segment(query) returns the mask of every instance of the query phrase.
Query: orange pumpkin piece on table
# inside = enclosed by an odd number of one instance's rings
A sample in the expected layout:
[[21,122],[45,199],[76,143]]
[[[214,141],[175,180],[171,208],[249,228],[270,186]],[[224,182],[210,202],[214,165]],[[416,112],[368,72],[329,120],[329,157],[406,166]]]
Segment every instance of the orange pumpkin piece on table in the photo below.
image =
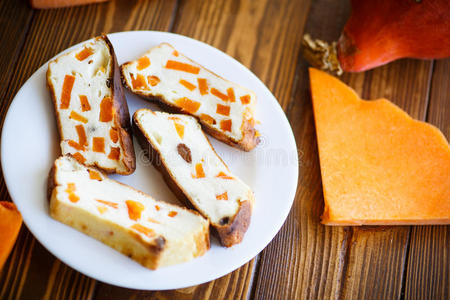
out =
[[408,114],[386,99],[371,101],[361,100],[355,91],[334,77],[324,72],[310,68],[311,90],[315,121],[325,204],[322,223],[329,225],[358,225],[445,224],[450,224],[450,147],[444,136],[435,126],[412,119]]
[[110,0],[30,0],[30,3],[33,9],[48,9],[64,7],[75,6],[84,5],[92,3],[105,2]]
[[22,222],[22,218],[14,203],[5,201],[0,201],[0,269],[2,268],[8,257],[13,247],[18,235]]

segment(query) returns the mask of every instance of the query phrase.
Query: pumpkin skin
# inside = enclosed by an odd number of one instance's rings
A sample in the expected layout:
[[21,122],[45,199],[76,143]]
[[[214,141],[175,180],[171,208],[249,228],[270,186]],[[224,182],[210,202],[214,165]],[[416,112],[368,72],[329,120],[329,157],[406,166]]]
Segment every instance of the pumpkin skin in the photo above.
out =
[[370,0],[366,1],[358,0],[351,0],[352,12],[337,43],[337,55],[342,70],[348,72],[360,72],[380,66],[401,58],[416,58],[423,59],[444,58],[450,56],[450,0],[426,0],[419,2],[411,0]]

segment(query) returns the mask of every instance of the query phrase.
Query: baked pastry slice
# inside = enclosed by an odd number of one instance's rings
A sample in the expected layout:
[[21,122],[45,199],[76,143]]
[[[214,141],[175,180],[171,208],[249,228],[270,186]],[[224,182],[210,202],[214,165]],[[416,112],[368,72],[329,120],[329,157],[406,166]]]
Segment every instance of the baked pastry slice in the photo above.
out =
[[136,61],[126,63],[121,66],[122,79],[124,84],[130,91],[147,99],[156,101],[169,111],[188,114],[197,118],[207,133],[228,144],[250,152],[259,142],[258,134],[254,127],[255,123],[253,113],[256,97],[252,91],[224,79],[181,54],[170,45],[165,42],[151,49]]
[[70,226],[108,245],[133,259],[147,268],[154,269],[159,267],[181,263],[202,255],[209,249],[209,222],[196,212],[178,206],[155,200],[145,194],[130,187],[108,178],[96,169],[83,166],[70,156],[62,156],[56,160],[49,176],[48,193],[50,204],[50,215],[55,219]]
[[47,74],[47,84],[53,100],[61,142],[60,144],[63,155],[70,154],[83,164],[90,166],[95,166],[109,173],[129,174],[135,171],[135,157],[131,135],[131,128],[129,112],[120,79],[120,74],[113,48],[107,37],[103,35],[77,49],[59,57],[49,63]]
[[164,178],[179,199],[198,210],[201,214],[209,219],[211,224],[218,234],[223,245],[228,247],[241,242],[250,223],[254,197],[253,193],[249,187],[237,177],[233,175],[212,147],[195,118],[185,115],[177,115],[160,112],[154,112],[148,109],[140,109],[134,113],[133,123],[136,128],[135,135],[143,148],[148,151],[153,164],[162,172]]

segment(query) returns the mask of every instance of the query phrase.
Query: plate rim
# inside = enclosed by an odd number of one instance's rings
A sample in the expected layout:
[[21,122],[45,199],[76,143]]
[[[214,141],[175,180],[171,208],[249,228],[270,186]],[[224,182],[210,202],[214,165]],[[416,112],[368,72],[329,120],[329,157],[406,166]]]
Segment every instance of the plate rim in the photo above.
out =
[[[184,284],[172,285],[165,286],[160,288],[130,285],[123,284],[116,280],[112,282],[103,280],[94,274],[87,272],[71,262],[67,257],[62,257],[54,247],[44,239],[41,239],[41,235],[36,233],[33,226],[29,226],[29,219],[23,219],[27,228],[40,243],[53,255],[58,259],[78,272],[96,280],[119,287],[144,290],[164,290],[184,288],[200,284],[211,281],[226,275],[241,267],[258,255],[268,246],[278,233],[285,222],[292,208],[295,198],[298,186],[299,171],[300,167],[298,157],[299,156],[295,156],[293,165],[295,165],[294,171],[294,175],[291,182],[293,182],[287,201],[289,201],[288,207],[277,221],[272,232],[271,236],[261,249],[254,250],[249,258],[242,259],[234,266],[230,268],[222,268],[222,272],[217,272],[206,280],[195,282],[188,282]],[[138,33],[174,36],[175,39],[187,39],[191,42],[212,51],[217,55],[222,56],[226,56],[239,66],[240,69],[246,72],[264,88],[264,93],[269,93],[275,101],[271,100],[279,112],[282,116],[283,126],[290,130],[284,133],[290,134],[288,139],[292,142],[297,153],[298,149],[296,140],[291,126],[287,117],[276,98],[269,89],[253,72],[232,56],[206,43],[187,36],[169,32],[149,30],[137,30],[133,31],[122,31],[105,34],[109,37]],[[8,107],[3,123],[0,141],[0,150],[1,166],[6,187],[11,198],[18,208],[22,207],[22,204],[17,205],[12,193],[11,188],[12,184],[7,175],[8,173],[4,166],[5,149],[4,136],[9,126],[12,108],[17,104],[16,98],[20,98],[25,86],[42,72],[51,60],[77,47],[94,39],[93,38],[75,44],[58,53],[47,61],[34,71],[32,75],[25,81],[15,95]],[[151,272],[157,272],[157,270]]]

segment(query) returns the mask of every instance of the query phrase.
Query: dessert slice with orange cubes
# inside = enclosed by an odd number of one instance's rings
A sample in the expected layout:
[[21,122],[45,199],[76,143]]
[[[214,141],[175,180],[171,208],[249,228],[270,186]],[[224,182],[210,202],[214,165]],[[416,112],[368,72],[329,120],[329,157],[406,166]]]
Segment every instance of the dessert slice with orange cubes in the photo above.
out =
[[208,134],[230,145],[248,151],[252,150],[258,143],[258,133],[255,128],[254,109],[256,98],[255,93],[248,89],[222,78],[183,55],[170,45],[165,42],[151,49],[137,60],[125,63],[121,67],[122,78],[124,85],[132,92],[149,100],[156,101],[165,108],[172,112],[184,113],[196,117]]
[[119,69],[112,45],[106,36],[100,36],[78,48],[57,58],[49,63],[47,75],[47,82],[54,105],[61,142],[60,143],[62,154],[70,154],[80,162],[89,166],[96,166],[109,173],[130,174],[135,171],[135,158],[133,145],[131,137],[131,127],[128,109],[121,82]]
[[254,202],[254,195],[250,187],[231,172],[212,147],[202,130],[200,125],[194,117],[181,114],[171,114],[163,112],[154,112],[148,109],[140,109],[134,113],[133,122],[136,136],[143,149],[148,151],[153,164],[159,169],[168,185],[180,200],[199,211],[205,217],[209,219],[211,224],[219,236],[221,242],[224,246],[228,247],[241,242],[249,226]]
[[108,178],[105,174],[97,169],[84,166],[68,154],[57,159],[50,173],[48,184],[48,195],[50,203],[50,214],[53,218],[74,228],[100,241],[133,259],[147,268],[154,269],[165,266],[182,263],[204,254],[210,248],[209,235],[209,222],[196,212],[182,207],[155,200],[151,197],[133,188]]

